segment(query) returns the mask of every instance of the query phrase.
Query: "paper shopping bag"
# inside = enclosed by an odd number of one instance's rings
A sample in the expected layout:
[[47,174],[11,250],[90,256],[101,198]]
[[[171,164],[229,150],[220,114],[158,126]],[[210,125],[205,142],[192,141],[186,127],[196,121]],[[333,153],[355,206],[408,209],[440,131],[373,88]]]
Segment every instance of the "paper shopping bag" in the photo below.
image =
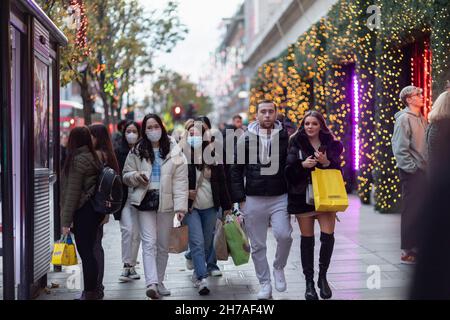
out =
[[52,264],[59,266],[69,266],[78,264],[75,245],[72,240],[70,235],[62,237],[60,241],[54,244],[54,247],[52,255]]
[[315,210],[322,212],[342,212],[346,210],[348,206],[348,197],[341,171],[336,169],[325,169],[325,170],[316,168],[311,174],[313,189]]
[[227,261],[229,257],[229,253],[227,245],[226,237],[224,232],[223,223],[221,219],[217,219],[214,240],[214,247],[216,255],[217,260],[223,261]]
[[186,225],[181,225],[181,224],[175,216],[174,220],[174,224],[170,231],[169,253],[181,253],[187,250],[188,246],[188,241],[189,237],[188,232],[188,226]]

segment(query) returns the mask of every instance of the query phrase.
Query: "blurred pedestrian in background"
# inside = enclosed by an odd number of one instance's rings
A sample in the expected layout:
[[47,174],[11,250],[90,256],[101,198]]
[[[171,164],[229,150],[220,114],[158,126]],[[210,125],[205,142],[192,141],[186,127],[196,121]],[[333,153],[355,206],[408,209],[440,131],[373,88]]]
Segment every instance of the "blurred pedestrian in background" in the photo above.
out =
[[117,125],[117,131],[112,134],[112,141],[114,150],[115,150],[120,147],[122,141],[122,137],[125,124],[126,126],[127,120],[120,120]]
[[416,269],[412,284],[410,298],[415,299],[450,299],[450,255],[447,250],[450,246],[450,213],[448,201],[450,197],[450,87],[437,98],[429,115],[430,123],[426,137],[429,155],[429,172],[428,183],[424,186],[419,186],[425,194],[425,204],[421,207],[420,216],[422,230],[419,234],[419,246]]
[[395,114],[395,119],[394,132],[392,138],[392,147],[399,171],[400,180],[402,187],[401,239],[401,263],[406,264],[412,264],[416,263],[418,229],[422,222],[419,219],[418,211],[422,205],[423,195],[423,191],[421,187],[425,184],[427,164],[427,148],[425,138],[425,134],[427,127],[427,121],[421,113],[424,106],[424,100],[421,89],[414,86],[407,86],[400,91],[400,99],[406,108]]

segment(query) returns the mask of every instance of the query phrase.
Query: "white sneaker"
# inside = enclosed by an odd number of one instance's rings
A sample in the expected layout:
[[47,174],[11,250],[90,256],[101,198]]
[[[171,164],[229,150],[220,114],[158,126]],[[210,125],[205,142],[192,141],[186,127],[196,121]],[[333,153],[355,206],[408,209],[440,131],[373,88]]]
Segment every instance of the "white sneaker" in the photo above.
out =
[[257,295],[257,299],[260,300],[267,300],[272,299],[272,288],[270,283],[264,283],[266,284],[261,284],[261,287],[259,292]]
[[201,295],[207,295],[211,292],[210,291],[208,287],[208,282],[207,278],[204,278],[199,281],[198,292]]
[[166,288],[163,283],[159,283],[157,286],[158,292],[161,296],[169,296],[171,295],[171,291]]
[[129,278],[133,279],[134,280],[138,280],[140,279],[140,275],[136,272],[135,267],[130,267],[129,274]]
[[148,286],[146,292],[147,297],[151,298],[152,299],[159,299],[160,297],[157,289],[157,285],[156,284],[152,284]]
[[130,277],[130,268],[126,267],[124,267],[122,273],[119,278],[119,281],[122,282],[128,282],[132,280]]
[[192,259],[186,259],[186,266],[187,270],[192,270],[194,269],[194,265],[193,264]]
[[282,292],[286,291],[287,287],[284,271],[284,269],[280,269],[280,270],[274,268],[273,273],[274,278],[275,282],[275,287],[277,291]]
[[198,280],[196,275],[194,272],[191,277],[191,280],[195,288],[198,288],[200,284],[200,280]]
[[215,270],[210,271],[210,275],[213,277],[221,277],[222,275],[222,274],[221,270],[217,269],[213,269]]

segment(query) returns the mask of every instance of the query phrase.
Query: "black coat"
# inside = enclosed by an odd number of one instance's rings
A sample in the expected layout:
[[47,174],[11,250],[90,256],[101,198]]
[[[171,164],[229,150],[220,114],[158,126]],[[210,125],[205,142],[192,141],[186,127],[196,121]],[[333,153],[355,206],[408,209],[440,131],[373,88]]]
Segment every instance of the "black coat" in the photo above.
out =
[[[314,155],[315,151],[306,135],[298,133],[292,136],[289,145],[285,174],[288,186],[288,212],[294,214],[314,211],[314,206],[306,205],[306,190],[309,183],[311,183],[311,172],[313,169],[304,168],[301,163],[309,157]],[[341,164],[340,156],[343,151],[343,144],[329,136],[321,135],[320,136],[321,145],[326,147],[326,151],[327,157],[330,162],[329,166],[324,168],[319,162],[315,167],[322,169],[341,169],[340,162]]]
[[[210,166],[211,172],[211,178],[210,180],[214,205],[217,211],[220,207],[224,210],[222,211],[230,210],[232,207],[229,194],[223,165],[221,163],[216,165]],[[196,164],[188,164],[189,190],[195,190],[197,181],[196,176]],[[194,200],[188,199],[188,207],[191,208]]]
[[433,176],[440,165],[450,163],[450,144],[447,137],[450,137],[450,119],[443,119],[430,123],[427,129],[426,134],[426,140],[428,148],[428,162],[430,171],[430,175]]
[[[239,139],[235,151],[235,163],[231,165],[230,172],[231,197],[233,202],[240,202],[244,201],[246,196],[277,196],[287,193],[287,187],[284,175],[284,169],[286,162],[287,150],[289,138],[286,131],[283,129],[278,132],[279,147],[277,155],[270,155],[271,162],[267,164],[261,164],[259,148],[259,138],[253,133],[247,130]],[[261,169],[270,167],[272,161],[278,162],[278,169],[276,173],[272,175],[261,175]],[[245,164],[237,164],[236,161],[238,160],[237,151],[245,149]],[[250,154],[255,155],[257,161],[253,164],[249,163],[251,159],[249,157]],[[244,176],[245,178],[245,187],[244,184]]]
[[[125,141],[122,140],[122,143],[115,150],[116,157],[119,165],[120,171],[121,175],[122,174],[123,168],[130,149],[128,145]],[[124,183],[123,185],[123,194],[122,205],[121,210],[120,210],[114,214],[115,221],[116,220],[120,220],[123,207],[124,207],[128,197],[128,188]]]

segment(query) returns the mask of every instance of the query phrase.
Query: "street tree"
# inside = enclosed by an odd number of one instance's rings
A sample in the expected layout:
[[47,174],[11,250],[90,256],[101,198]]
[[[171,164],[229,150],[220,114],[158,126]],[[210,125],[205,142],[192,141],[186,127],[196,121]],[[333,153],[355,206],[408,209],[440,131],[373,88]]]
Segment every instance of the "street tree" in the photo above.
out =
[[116,117],[120,117],[120,109],[123,103],[123,98],[126,93],[129,99],[129,90],[141,77],[154,72],[153,59],[158,52],[170,52],[179,41],[183,40],[187,32],[186,28],[181,22],[177,14],[178,3],[170,0],[164,10],[154,10],[146,11],[137,0],[84,0],[49,1],[39,0],[44,10],[63,31],[69,39],[69,45],[61,51],[61,80],[62,86],[74,80],[80,85],[84,109],[84,116],[86,124],[91,123],[91,113],[97,94],[102,100],[105,112],[105,123],[109,124]]
[[206,95],[199,91],[197,85],[188,79],[173,71],[162,69],[152,85],[152,98],[154,106],[159,106],[160,112],[170,112],[173,106],[178,105],[182,105],[184,112],[183,117],[199,114],[206,115],[212,110],[212,103],[210,98]]

